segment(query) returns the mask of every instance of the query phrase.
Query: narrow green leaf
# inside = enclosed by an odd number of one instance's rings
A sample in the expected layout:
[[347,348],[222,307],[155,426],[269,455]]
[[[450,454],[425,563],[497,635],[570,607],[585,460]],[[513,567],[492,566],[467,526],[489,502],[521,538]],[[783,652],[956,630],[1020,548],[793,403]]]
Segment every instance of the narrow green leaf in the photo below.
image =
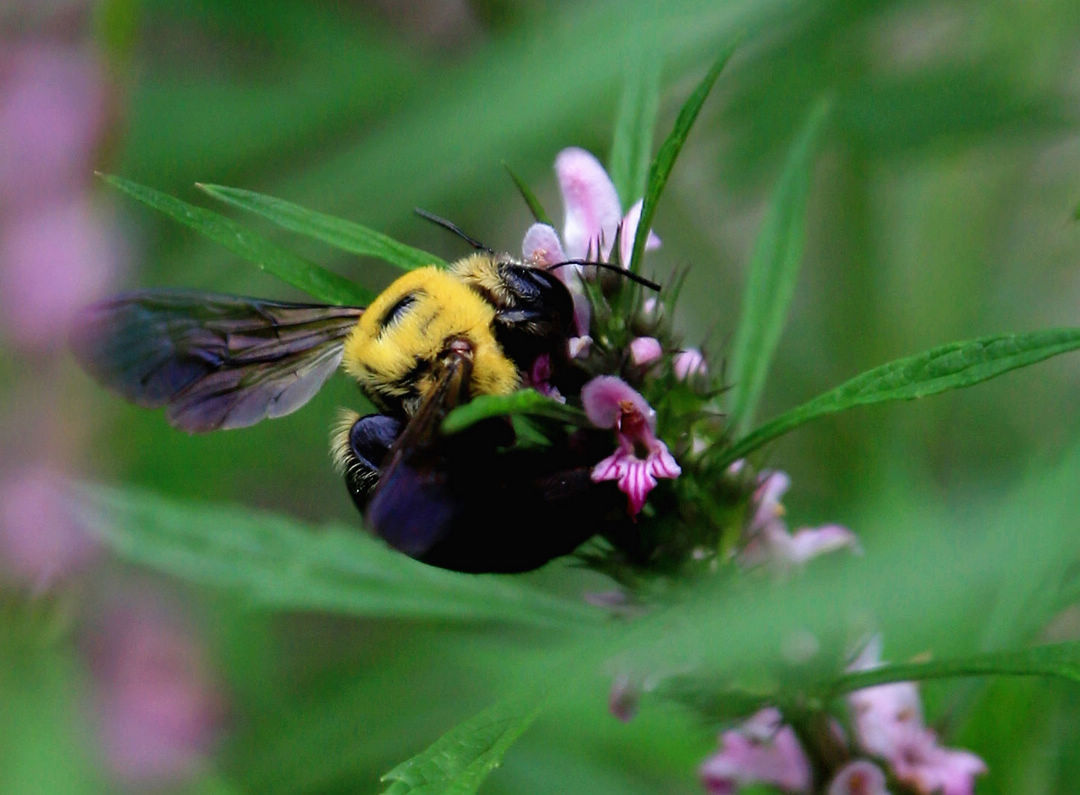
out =
[[868,687],[892,682],[975,676],[1004,675],[1058,677],[1080,683],[1080,642],[1072,641],[1013,651],[986,653],[957,659],[935,660],[923,663],[891,664],[868,670],[845,674],[833,683],[829,692],[837,695]]
[[659,102],[662,57],[658,49],[644,45],[635,49],[633,61],[626,76],[617,111],[608,171],[619,195],[626,202],[634,201],[644,193]]
[[503,165],[524,200],[529,208],[536,222],[548,225],[554,227],[554,223],[546,212],[538,198],[535,194],[528,186],[511,168],[507,162],[503,161]]
[[450,730],[422,752],[397,766],[383,776],[381,780],[393,782],[383,795],[472,795],[489,773],[500,765],[507,750],[535,720],[540,711],[539,701],[523,698],[497,703]]
[[751,422],[786,319],[795,288],[804,246],[806,206],[817,143],[826,119],[829,103],[821,100],[813,108],[788,155],[755,245],[732,352],[731,422],[738,431],[744,432]]
[[461,574],[418,563],[360,530],[339,525],[311,526],[289,518],[230,505],[183,502],[132,489],[80,486],[73,495],[78,516],[121,557],[190,581],[237,592],[260,606],[288,610],[323,610],[355,615],[468,621],[501,620],[541,626],[570,628],[591,626],[602,618],[599,612],[581,603],[549,595],[529,587],[520,578]]
[[913,399],[968,386],[993,378],[1011,370],[1033,364],[1056,355],[1080,348],[1080,328],[1059,328],[1025,333],[997,335],[943,345],[913,356],[893,361],[868,371],[761,426],[735,443],[725,455],[727,462],[742,457],[769,441],[815,418],[839,412],[852,407],[888,401]]
[[640,261],[658,202],[677,157],[704,102],[717,78],[734,51],[734,43],[722,53],[682,107],[671,132],[663,142],[649,169],[641,214],[628,267],[635,271],[639,269]]
[[145,204],[165,214],[224,246],[239,256],[252,262],[262,269],[318,299],[331,304],[351,306],[366,306],[375,298],[375,293],[341,276],[280,247],[260,235],[225,217],[150,188],[113,175],[101,175],[104,181]]
[[522,389],[507,395],[481,395],[451,411],[443,421],[442,428],[444,433],[456,433],[484,419],[495,416],[518,415],[529,415],[545,417],[577,425],[586,424],[586,418],[582,411],[545,396],[533,389]]
[[402,243],[384,234],[359,224],[307,209],[281,199],[241,189],[209,184],[198,183],[196,187],[213,197],[262,216],[285,229],[320,240],[332,246],[358,255],[374,257],[406,270],[431,265],[445,266],[446,262],[437,256]]

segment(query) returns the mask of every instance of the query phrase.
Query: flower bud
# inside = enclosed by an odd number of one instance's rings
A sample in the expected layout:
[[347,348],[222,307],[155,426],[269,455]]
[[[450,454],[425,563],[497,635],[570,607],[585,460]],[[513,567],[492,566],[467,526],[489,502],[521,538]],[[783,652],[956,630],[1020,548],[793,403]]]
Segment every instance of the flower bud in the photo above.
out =
[[654,363],[659,360],[663,353],[661,344],[655,337],[637,337],[630,344],[631,360],[635,366],[646,367]]

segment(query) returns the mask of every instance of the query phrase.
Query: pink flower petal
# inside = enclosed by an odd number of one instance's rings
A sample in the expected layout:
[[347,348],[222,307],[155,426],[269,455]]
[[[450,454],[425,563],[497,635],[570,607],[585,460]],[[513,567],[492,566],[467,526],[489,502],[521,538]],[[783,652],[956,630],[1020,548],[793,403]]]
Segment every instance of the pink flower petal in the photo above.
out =
[[756,508],[750,524],[750,532],[765,526],[784,514],[784,510],[780,500],[790,485],[790,477],[783,471],[764,471],[759,474],[758,480],[759,484],[752,498]]
[[594,482],[616,480],[618,488],[628,496],[628,512],[633,518],[641,511],[649,493],[658,485],[658,478],[674,479],[681,474],[681,469],[662,441],[656,440],[654,449],[645,460],[634,455],[632,446],[622,446],[612,455],[604,459],[594,467],[591,478]]
[[0,229],[0,320],[5,330],[19,345],[30,349],[64,344],[70,323],[81,306],[99,297],[111,281],[120,258],[116,243],[104,221],[93,209],[86,198],[76,194],[12,214]]
[[791,727],[774,723],[775,710],[766,710],[767,714],[757,713],[740,728],[727,731],[720,736],[721,749],[703,763],[699,770],[702,782],[709,793],[733,793],[741,786],[756,783],[769,784],[789,792],[804,792],[810,788],[812,781],[810,764]]
[[599,482],[611,480],[621,480],[626,476],[629,465],[627,460],[628,456],[620,450],[615,453],[602,460],[594,466],[591,476],[592,482]]
[[592,338],[586,334],[582,336],[572,337],[567,341],[569,358],[577,358],[586,356],[591,348],[592,342]]
[[88,565],[99,551],[96,544],[65,507],[66,502],[57,473],[45,466],[39,465],[11,474],[0,485],[0,576],[36,591],[45,589]]
[[986,765],[978,756],[967,751],[950,749],[940,746],[933,731],[922,727],[913,727],[905,735],[901,736],[888,759],[897,779],[911,786],[924,795],[939,793],[943,795],[971,795],[974,791],[974,778],[986,772]]
[[[619,234],[620,242],[619,250],[620,258],[620,264],[625,267],[629,267],[632,254],[632,249],[638,226],[643,205],[643,199],[639,199],[631,207],[622,220]],[[661,243],[660,239],[650,230],[646,240],[645,251],[653,250],[659,247]]]
[[[916,685],[911,682],[896,682],[855,691],[849,697],[855,735],[858,745],[869,754],[886,760],[897,779],[925,794],[968,795],[974,791],[974,777],[986,772],[986,765],[976,754],[963,750],[940,747],[935,733],[924,725],[922,706]],[[881,637],[874,636],[848,670],[868,670],[880,666]]]
[[586,258],[591,245],[599,245],[599,250],[612,245],[622,213],[620,203],[614,186],[603,167],[593,155],[580,148],[566,148],[556,156],[555,167],[566,212],[563,235],[567,258]]
[[827,790],[827,795],[889,795],[886,785],[886,777],[878,766],[867,760],[855,760],[845,765],[836,773]]
[[38,200],[47,194],[66,193],[86,183],[91,175],[91,158],[102,132],[106,115],[107,98],[102,64],[91,52],[38,43],[17,45],[7,40],[0,55],[0,130],[4,130],[0,156],[0,208]]
[[[527,231],[523,240],[522,249],[524,260],[529,263],[540,266],[549,265],[567,260],[556,232],[549,224],[534,223]],[[555,271],[562,278],[563,271],[575,266],[569,266]]]
[[792,564],[801,564],[815,557],[847,547],[855,551],[859,550],[857,538],[853,532],[846,528],[838,525],[826,525],[819,528],[802,528],[790,536],[790,541],[786,551]]
[[683,382],[693,379],[702,379],[707,376],[708,369],[703,354],[697,348],[688,348],[677,353],[672,361],[673,373],[678,381]]
[[663,351],[661,344],[655,337],[638,337],[630,342],[630,353],[633,364],[640,367],[645,367],[655,362],[661,358]]
[[108,613],[92,650],[92,664],[97,686],[99,733],[107,765],[116,777],[131,786],[145,787],[178,784],[197,774],[206,765],[206,758],[217,738],[225,709],[220,690],[208,667],[203,648],[180,614],[152,595],[134,593],[123,606]]
[[673,457],[665,444],[658,439],[648,458],[651,473],[658,478],[674,479],[681,475],[681,468]]
[[628,404],[646,420],[650,429],[655,429],[655,413],[641,395],[620,378],[613,376],[599,376],[586,383],[581,392],[582,403],[587,416],[594,425],[601,428],[614,428],[623,410],[623,403]]

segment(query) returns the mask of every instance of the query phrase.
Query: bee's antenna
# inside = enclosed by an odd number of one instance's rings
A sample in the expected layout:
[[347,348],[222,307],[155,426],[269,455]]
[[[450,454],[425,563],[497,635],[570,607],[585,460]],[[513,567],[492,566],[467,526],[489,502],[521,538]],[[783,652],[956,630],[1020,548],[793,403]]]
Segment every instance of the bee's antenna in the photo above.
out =
[[466,233],[462,229],[452,222],[418,207],[413,210],[419,216],[444,228],[458,236],[468,243],[474,248],[478,250],[493,254],[494,251]]
[[544,266],[544,270],[553,270],[557,268],[572,264],[602,268],[621,274],[632,281],[655,291],[659,292],[662,289],[660,284],[647,278],[633,272],[628,269],[609,263],[578,259],[571,259]]

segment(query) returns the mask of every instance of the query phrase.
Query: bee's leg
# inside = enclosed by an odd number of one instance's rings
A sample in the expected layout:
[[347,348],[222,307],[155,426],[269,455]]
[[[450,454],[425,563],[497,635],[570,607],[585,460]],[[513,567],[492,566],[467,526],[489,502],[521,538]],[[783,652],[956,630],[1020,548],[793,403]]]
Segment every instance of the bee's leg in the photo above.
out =
[[344,473],[348,490],[359,510],[364,510],[378,482],[380,469],[385,461],[387,454],[399,436],[403,427],[402,420],[386,415],[369,415],[356,419],[348,429],[347,445],[344,450]]

